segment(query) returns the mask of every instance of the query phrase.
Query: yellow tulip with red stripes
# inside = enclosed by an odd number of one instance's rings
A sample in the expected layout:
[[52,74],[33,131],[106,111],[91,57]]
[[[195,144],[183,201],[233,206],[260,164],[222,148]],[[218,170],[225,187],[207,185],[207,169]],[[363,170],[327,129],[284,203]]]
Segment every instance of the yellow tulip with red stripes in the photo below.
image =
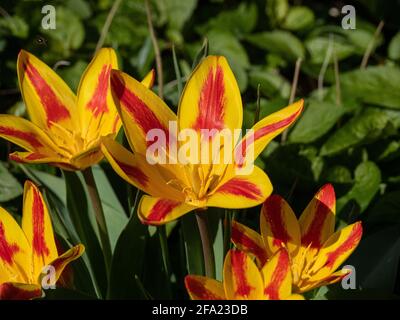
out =
[[0,300],[5,299],[14,299],[21,300],[37,298],[42,296],[41,278],[48,273],[44,268],[52,265],[55,274],[51,278],[57,281],[60,277],[64,269],[70,262],[79,258],[84,253],[84,246],[81,244],[75,246],[62,254],[59,254],[56,245],[50,217],[47,207],[39,190],[33,183],[27,181],[24,186],[23,209],[21,228],[14,219],[7,211],[0,207]]
[[298,219],[286,201],[278,195],[273,195],[268,198],[263,205],[260,217],[260,224],[261,234],[237,222],[233,222],[232,229],[232,240],[236,247],[255,257],[258,267],[262,268],[267,262],[270,257],[283,248],[289,251],[293,279],[294,291],[300,293],[308,291],[318,287],[334,283],[339,281],[349,274],[350,270],[337,270],[342,263],[349,257],[359,244],[362,236],[362,226],[360,221],[347,226],[338,231],[334,232],[335,222],[335,209],[336,199],[333,185],[327,184],[319,190]]
[[[19,86],[31,121],[12,115],[0,115],[0,137],[9,140],[25,150],[10,154],[10,158],[15,161],[25,163],[48,163],[69,170],[82,170],[100,161],[103,157],[100,147],[101,139],[106,136],[114,138],[122,125],[112,97],[110,87],[110,70],[118,68],[117,58],[113,48],[102,48],[95,56],[82,76],[79,85],[77,95],[75,95],[65,82],[48,66],[34,55],[22,50],[18,57],[17,66]],[[152,71],[143,81],[145,86],[150,86],[155,78]]]
[[[208,56],[197,67],[186,84],[180,101],[177,115],[153,92],[141,83],[121,71],[111,71],[111,87],[116,106],[119,112],[132,153],[111,139],[105,139],[103,143],[103,152],[115,171],[126,181],[147,193],[142,198],[139,205],[138,214],[143,223],[158,225],[164,224],[196,209],[209,207],[244,208],[255,206],[263,202],[272,193],[272,185],[267,175],[259,168],[255,166],[251,173],[239,175],[236,169],[255,159],[272,139],[290,126],[300,114],[303,108],[303,101],[301,100],[261,120],[253,127],[254,133],[253,137],[246,136],[240,141],[233,141],[232,154],[240,154],[243,162],[215,163],[209,157],[206,162],[193,163],[183,163],[176,160],[170,148],[175,143],[182,148],[182,142],[171,134],[169,127],[171,122],[177,123],[179,133],[188,128],[195,133],[201,142],[202,147],[209,146],[222,130],[234,131],[242,128],[243,110],[240,92],[235,78],[225,58],[221,56]],[[164,133],[167,141],[165,150],[167,162],[149,164],[145,155],[150,142],[146,139],[148,132],[153,129],[157,129]],[[248,148],[252,143],[254,147],[254,159],[249,159]],[[207,137],[202,136],[205,129],[217,133]],[[221,150],[228,145],[221,144]]]
[[260,271],[251,257],[244,252],[239,250],[230,250],[225,258],[223,272],[223,283],[203,276],[189,275],[185,277],[185,285],[191,299],[196,300],[304,300],[302,295],[292,293],[292,277],[288,252],[283,248],[276,252]]

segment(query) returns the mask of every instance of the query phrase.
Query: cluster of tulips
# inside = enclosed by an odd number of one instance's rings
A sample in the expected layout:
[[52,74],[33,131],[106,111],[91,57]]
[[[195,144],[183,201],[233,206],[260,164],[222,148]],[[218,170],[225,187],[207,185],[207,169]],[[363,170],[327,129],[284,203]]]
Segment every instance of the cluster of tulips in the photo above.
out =
[[[31,121],[12,115],[0,115],[0,136],[25,150],[10,154],[10,160],[22,163],[35,164],[44,163],[67,170],[80,171],[90,177],[90,168],[105,157],[117,174],[128,183],[144,192],[136,211],[143,224],[161,226],[193,211],[200,217],[207,214],[204,209],[211,207],[242,209],[262,205],[260,217],[260,234],[235,221],[231,228],[231,239],[235,247],[226,254],[223,270],[223,283],[213,279],[211,274],[186,276],[184,283],[191,299],[303,299],[302,293],[317,287],[337,282],[348,274],[349,270],[337,270],[358,245],[362,234],[361,223],[355,223],[335,232],[335,194],[332,185],[325,185],[319,190],[298,219],[284,199],[272,194],[272,185],[264,171],[255,166],[250,174],[238,174],[238,168],[244,163],[177,163],[173,161],[151,164],[146,160],[146,151],[149,145],[147,134],[151,129],[160,129],[168,139],[173,139],[168,130],[169,122],[176,121],[179,130],[192,129],[201,137],[201,129],[233,130],[242,128],[243,109],[240,92],[235,78],[225,58],[221,56],[209,56],[204,58],[192,73],[184,88],[176,115],[151,89],[155,75],[152,71],[140,82],[118,69],[116,54],[112,48],[102,48],[95,56],[82,76],[76,95],[52,69],[33,55],[21,50],[17,62],[19,85]],[[59,280],[66,266],[84,253],[84,246],[79,244],[63,253],[57,248],[49,211],[38,188],[27,180],[24,191],[21,228],[9,213],[0,208],[0,299],[29,299],[43,297],[41,281],[44,267],[51,266],[55,269],[55,281]],[[246,134],[241,141],[235,141],[234,153],[240,152],[247,163],[259,155],[271,140],[290,126],[301,114],[304,105],[301,100],[262,119],[254,125],[252,140]],[[101,204],[96,216],[105,259],[110,259],[111,251]],[[127,149],[114,140],[122,125],[131,150]],[[252,148],[252,159],[247,156],[249,140]],[[167,158],[173,156],[167,147],[165,154]],[[210,262],[204,249],[206,263]]]

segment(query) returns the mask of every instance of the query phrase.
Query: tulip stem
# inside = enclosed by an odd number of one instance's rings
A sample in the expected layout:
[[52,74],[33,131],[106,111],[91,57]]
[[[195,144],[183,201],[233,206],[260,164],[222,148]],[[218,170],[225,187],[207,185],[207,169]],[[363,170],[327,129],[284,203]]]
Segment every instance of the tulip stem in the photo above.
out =
[[97,223],[104,256],[106,269],[108,274],[109,274],[111,263],[112,254],[110,242],[105,217],[98,190],[95,181],[92,168],[90,167],[82,171],[83,175],[89,194],[92,204],[95,215],[95,218]]
[[200,234],[202,245],[204,259],[205,267],[205,273],[207,277],[215,279],[215,260],[213,246],[210,236],[208,225],[207,216],[205,212],[201,211],[196,211],[196,218]]

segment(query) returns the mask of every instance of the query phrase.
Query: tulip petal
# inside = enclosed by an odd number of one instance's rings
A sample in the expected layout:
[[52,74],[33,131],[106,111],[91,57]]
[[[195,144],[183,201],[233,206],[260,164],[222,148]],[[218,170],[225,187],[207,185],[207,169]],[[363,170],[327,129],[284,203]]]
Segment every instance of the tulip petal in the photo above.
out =
[[319,250],[318,257],[313,267],[312,271],[317,273],[313,277],[313,279],[321,279],[327,277],[333,272],[348,258],[358,245],[362,236],[362,226],[361,222],[356,222],[336,232],[324,243],[323,247]]
[[326,184],[319,190],[303,212],[299,219],[299,221],[301,232],[301,239],[302,245],[306,247],[310,245],[311,247],[317,249],[321,247],[327,239],[331,236],[334,231],[335,221],[335,215],[336,199],[334,189],[331,184]]
[[55,280],[57,281],[60,277],[66,266],[71,262],[77,259],[84,253],[85,249],[85,248],[82,244],[78,244],[70,249],[60,256],[56,258],[56,259],[49,263],[49,265],[53,266],[55,269],[56,274],[55,275]]
[[141,198],[138,209],[138,214],[141,221],[145,224],[157,225],[161,225],[174,220],[178,218],[191,211],[196,209],[196,207],[186,204],[186,203],[164,198],[154,197],[145,195]]
[[[234,152],[235,162],[240,167],[248,163],[252,163],[265,148],[268,143],[275,137],[281,133],[291,125],[300,115],[303,109],[304,101],[300,99],[299,101],[280,110],[266,117],[258,122],[252,127],[252,131],[245,135],[245,136],[236,147]],[[253,149],[253,153],[249,151]]]
[[280,300],[285,299],[291,295],[292,287],[292,279],[290,263],[290,258],[287,250],[282,248],[265,264],[261,271],[263,276],[264,282],[264,294],[267,300]]
[[290,295],[290,296],[285,299],[287,300],[305,300],[304,296],[303,296],[299,294],[294,294]]
[[154,69],[152,69],[145,77],[141,82],[145,87],[151,89],[153,87],[156,75]]
[[23,214],[22,221],[22,229],[32,249],[32,262],[34,278],[42,272],[43,267],[56,258],[58,254],[54,238],[53,230],[47,206],[38,188],[31,181],[26,181],[24,188]]
[[1,137],[27,150],[28,151],[42,153],[40,154],[51,156],[56,156],[58,152],[62,153],[54,144],[43,130],[31,122],[23,118],[11,115],[0,115],[0,137]]
[[4,283],[0,284],[0,300],[28,300],[36,298],[40,298],[42,295],[42,291],[39,285],[21,283],[9,282]]
[[74,94],[64,81],[48,66],[36,57],[22,49],[17,60],[18,72],[18,79],[22,95],[31,120],[34,123],[43,129],[51,128],[54,123],[62,124],[66,128],[71,129],[76,128],[78,124],[75,114],[75,110],[76,98]]
[[246,208],[255,206],[263,202],[272,192],[272,185],[267,175],[258,167],[254,166],[253,172],[249,175],[238,175],[225,182],[217,188],[207,200],[207,206],[213,207],[232,208]]
[[300,242],[300,228],[296,217],[293,211],[287,202],[283,198],[278,195],[271,195],[263,204],[260,217],[260,227],[263,240],[269,255],[274,254],[283,247],[286,247],[293,256],[297,253]]
[[189,275],[185,277],[185,286],[189,295],[192,300],[225,300],[225,294],[223,285],[221,282],[202,276]]
[[129,183],[149,194],[158,197],[166,197],[177,200],[183,201],[182,193],[171,187],[163,176],[164,168],[156,164],[151,166],[147,161],[145,157],[139,154],[133,154],[112,139],[103,139],[102,152],[118,175]]
[[188,128],[193,129],[199,132],[203,129],[213,130],[214,129],[219,131],[225,128],[230,130],[239,129],[242,127],[243,110],[240,92],[235,78],[228,63],[224,57],[220,56],[207,56],[194,71],[187,83],[183,92],[178,111],[179,125],[180,130]]
[[263,295],[263,281],[260,273],[256,265],[250,257],[244,252],[236,250],[230,250],[225,258],[223,274],[225,292],[228,300],[255,300],[262,299]]
[[7,211],[0,207],[0,283],[10,281],[10,280],[23,283],[28,282],[32,279],[31,268],[31,249],[25,235],[20,227],[11,215]]
[[78,101],[78,108],[80,116],[80,124],[83,138],[84,136],[89,142],[100,135],[117,134],[121,124],[117,119],[118,115],[112,96],[110,88],[110,75],[112,69],[118,69],[118,63],[115,51],[111,48],[102,48],[97,53],[86,69],[82,76],[78,89],[77,97]]
[[235,221],[232,221],[231,238],[232,241],[238,249],[252,255],[256,257],[257,263],[261,268],[265,264],[267,260],[267,256],[265,247],[262,238],[258,233],[251,229]]
[[153,141],[146,141],[146,135],[151,130],[157,130],[157,133],[164,135],[166,147],[171,143],[175,143],[176,137],[170,136],[169,129],[169,121],[177,121],[176,116],[158,96],[144,85],[121,71],[113,70],[111,74],[111,84],[114,100],[122,120],[127,137],[131,147],[134,151],[142,154],[146,154],[146,150],[148,146],[154,143]]
[[10,160],[20,163],[29,163],[33,164],[48,163],[56,163],[60,162],[64,163],[68,163],[67,161],[60,157],[49,156],[38,152],[15,152],[9,155]]

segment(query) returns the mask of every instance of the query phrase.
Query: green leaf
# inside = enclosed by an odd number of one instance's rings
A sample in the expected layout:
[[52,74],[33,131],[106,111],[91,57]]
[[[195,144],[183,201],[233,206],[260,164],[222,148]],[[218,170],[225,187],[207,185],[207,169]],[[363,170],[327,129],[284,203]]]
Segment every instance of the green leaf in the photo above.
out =
[[353,106],[347,104],[339,105],[330,101],[320,101],[316,99],[310,99],[306,105],[304,113],[296,123],[295,126],[291,132],[289,137],[289,141],[295,143],[309,143],[314,141],[321,137],[329,131],[343,115],[353,109]]
[[270,22],[273,26],[280,23],[286,16],[289,8],[288,1],[286,0],[268,0],[270,1],[266,1],[266,13],[268,17]]
[[3,162],[0,162],[0,202],[5,202],[13,199],[23,194],[23,189],[21,185],[15,177],[10,173],[9,172]]
[[236,9],[226,11],[222,11],[214,18],[209,19],[206,24],[198,28],[199,33],[203,34],[211,30],[219,30],[228,31],[236,35],[240,36],[244,34],[249,33],[255,28],[257,21],[257,8],[256,4],[252,3],[253,4],[240,3]]
[[268,97],[275,97],[273,98],[281,97],[287,100],[290,94],[291,84],[276,70],[252,70],[249,74],[249,81],[251,86],[256,89],[259,83],[260,85],[260,90],[262,94]]
[[332,167],[328,168],[324,178],[327,181],[333,183],[352,183],[352,175],[350,171],[347,167],[339,165],[335,165]]
[[282,27],[289,30],[296,31],[308,28],[314,24],[315,18],[313,11],[307,7],[303,6],[295,6],[290,8],[284,21]]
[[90,267],[94,275],[102,296],[105,296],[107,285],[106,272],[103,253],[95,230],[93,224],[93,216],[89,210],[88,199],[82,179],[74,172],[70,172],[64,171],[64,175],[66,187],[66,196],[68,212],[80,239],[81,243],[85,245],[85,251],[88,256],[90,263]]
[[338,199],[337,204],[338,212],[351,200],[353,200],[360,206],[361,212],[365,211],[371,201],[378,191],[381,181],[381,173],[379,167],[375,163],[370,161],[366,161],[358,165],[355,171],[355,178],[353,186],[347,194],[342,197]]
[[385,107],[400,109],[400,68],[387,65],[382,66],[372,66],[365,69],[352,71],[341,75],[342,96],[351,95],[358,98],[363,102]]
[[8,16],[0,18],[0,35],[4,34],[8,34],[8,33],[15,37],[24,39],[28,37],[29,31],[29,26],[22,17],[16,15],[14,16]]
[[187,214],[181,218],[181,226],[183,233],[184,245],[186,256],[186,262],[187,270],[188,274],[200,275],[204,275],[204,260],[203,256],[202,245],[198,228],[196,221],[195,214]]
[[136,199],[136,203],[131,216],[127,224],[118,239],[114,251],[110,275],[108,298],[113,299],[144,299],[145,297],[135,278],[135,275],[141,278],[144,270],[144,260],[146,244],[147,230],[147,226],[143,225],[138,218],[135,207],[136,208],[139,198],[139,194]]
[[255,46],[270,52],[282,55],[283,56],[292,61],[296,61],[298,57],[299,58],[304,58],[305,54],[305,50],[303,45],[301,41],[295,36],[289,32],[280,30],[275,30],[275,31],[259,33],[247,36],[246,39]]
[[385,133],[385,129],[390,127],[390,119],[386,112],[376,108],[366,108],[360,115],[356,116],[349,121],[342,127],[335,132],[329,138],[324,144],[321,149],[321,155],[328,156],[336,154],[346,150],[349,148],[368,142],[373,141],[380,137]]
[[[343,38],[335,37],[333,41],[333,46],[331,43],[329,37],[317,36],[319,37],[312,38],[305,41],[305,46],[311,57],[310,62],[314,64],[318,64],[318,65],[322,64],[326,56],[328,47],[332,45],[334,51],[338,60],[342,60],[352,55],[355,51],[354,46],[350,44],[345,40]],[[333,63],[333,59],[331,59],[330,62]]]
[[400,58],[400,32],[398,32],[391,40],[388,47],[388,54],[389,58],[395,60],[399,60]]
[[197,5],[197,0],[188,0],[184,1],[178,0],[155,0],[159,11],[162,16],[167,19],[169,28],[174,29],[180,31],[191,16],[193,12]]

